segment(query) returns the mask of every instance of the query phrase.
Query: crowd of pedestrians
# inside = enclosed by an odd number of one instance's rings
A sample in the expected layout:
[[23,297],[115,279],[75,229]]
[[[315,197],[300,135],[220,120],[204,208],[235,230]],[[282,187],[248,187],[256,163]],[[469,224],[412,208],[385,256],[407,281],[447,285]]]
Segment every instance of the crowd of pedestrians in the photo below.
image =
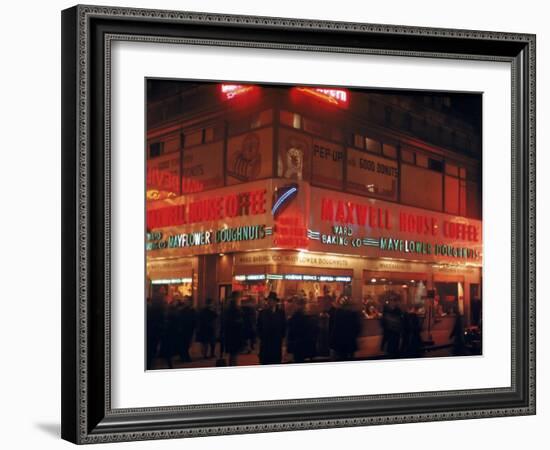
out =
[[[252,299],[242,299],[239,292],[235,291],[218,308],[211,299],[206,299],[202,308],[195,310],[190,296],[168,302],[161,291],[147,302],[147,368],[152,369],[155,359],[161,359],[169,368],[173,368],[173,358],[178,355],[183,364],[192,362],[190,348],[194,342],[200,345],[200,356],[203,360],[214,359],[217,366],[239,365],[239,356],[245,354],[257,354],[259,364],[280,364],[284,362],[299,363],[318,360],[347,361],[355,359],[359,348],[359,339],[363,331],[364,319],[369,317],[369,311],[360,309],[348,298],[342,295],[338,298],[328,295],[320,301],[321,308],[313,313],[306,310],[306,297],[297,296],[289,302],[282,302],[273,291],[259,306]],[[417,306],[409,305],[404,308],[398,298],[392,297],[385,302],[379,316],[381,331],[380,355],[392,358],[421,356],[423,349],[421,318]],[[458,314],[450,338],[454,338],[454,355],[463,351],[462,332],[463,324],[462,319]]]

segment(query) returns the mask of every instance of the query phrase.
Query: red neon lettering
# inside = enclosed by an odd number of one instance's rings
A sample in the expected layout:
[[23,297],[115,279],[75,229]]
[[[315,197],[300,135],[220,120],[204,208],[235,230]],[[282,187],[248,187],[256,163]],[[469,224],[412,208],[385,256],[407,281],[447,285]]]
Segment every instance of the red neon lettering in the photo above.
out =
[[226,197],[225,202],[225,215],[228,217],[235,217],[237,214],[238,207],[237,196],[235,195],[230,195]]
[[391,230],[392,229],[390,211],[387,209],[385,209],[385,227],[387,230]]
[[335,219],[337,223],[338,222],[343,223],[345,220],[345,210],[344,203],[341,201],[339,201],[337,205],[336,215]]
[[445,221],[443,227],[443,232],[444,236],[453,239],[472,241],[477,242],[479,239],[478,229],[476,226],[462,223],[458,223],[447,221]]
[[366,224],[368,208],[367,206],[357,204],[355,209],[356,211],[357,220],[357,224],[363,226]]
[[321,212],[321,220],[323,221],[327,221],[332,222],[334,219],[334,208],[333,201],[330,199],[324,198],[322,199]]
[[305,93],[318,98],[332,104],[343,106],[347,106],[349,100],[347,91],[340,89],[317,88],[305,87],[299,87],[298,90]]
[[369,227],[371,228],[375,228],[377,225],[376,221],[377,217],[377,216],[376,212],[374,208],[370,207],[369,210]]
[[347,213],[346,222],[349,224],[354,224],[355,222],[354,218],[355,204],[348,202],[346,205]]
[[254,86],[247,85],[233,84],[222,84],[220,88],[222,93],[227,99],[231,99],[238,95],[242,94],[249,91],[253,89]]

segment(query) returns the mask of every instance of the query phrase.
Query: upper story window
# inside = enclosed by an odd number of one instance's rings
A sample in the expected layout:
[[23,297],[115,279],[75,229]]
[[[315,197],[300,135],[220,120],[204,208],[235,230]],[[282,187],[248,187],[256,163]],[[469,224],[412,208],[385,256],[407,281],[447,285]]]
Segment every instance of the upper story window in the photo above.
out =
[[182,137],[180,141],[180,146],[186,148],[191,147],[212,142],[215,140],[215,127],[213,126],[206,127],[197,129],[183,133]]
[[428,169],[439,172],[443,172],[443,170],[444,164],[442,160],[432,158],[428,158]]
[[397,157],[397,147],[393,145],[383,143],[382,148],[384,156],[394,159],[398,158]]
[[362,135],[358,134],[354,134],[353,137],[353,145],[358,148],[363,149],[364,149],[364,139]]
[[273,110],[270,109],[262,111],[251,118],[250,128],[259,128],[263,126],[265,126],[272,123],[273,117]]
[[273,109],[263,110],[264,111],[257,112],[251,115],[250,114],[237,119],[231,120],[228,123],[228,131],[229,135],[233,136],[248,132],[248,131],[266,126],[272,123],[273,119]]
[[295,113],[283,110],[280,110],[280,120],[281,124],[293,128],[300,129],[302,125],[302,118],[300,114]]
[[365,147],[367,151],[374,153],[380,154],[382,150],[382,145],[380,141],[366,137],[365,140]]
[[164,144],[163,142],[154,142],[149,145],[149,158],[153,158],[161,156],[163,154]]

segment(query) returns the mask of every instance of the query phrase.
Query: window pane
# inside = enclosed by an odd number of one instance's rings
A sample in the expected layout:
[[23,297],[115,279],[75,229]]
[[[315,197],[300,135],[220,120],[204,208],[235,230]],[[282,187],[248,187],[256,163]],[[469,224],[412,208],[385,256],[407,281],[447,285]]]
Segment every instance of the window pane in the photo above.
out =
[[330,135],[330,128],[325,127],[320,123],[304,117],[303,120],[303,129],[309,133],[320,136],[324,136],[329,137]]
[[387,144],[383,144],[383,153],[384,155],[394,159],[397,158],[397,149],[395,146]]
[[363,136],[362,136],[358,134],[354,134],[354,146],[360,148],[364,148],[363,141]]
[[162,153],[163,142],[157,142],[155,143],[150,144],[149,153],[150,158],[159,157]]
[[270,124],[272,121],[272,111],[270,108],[269,110],[265,110],[261,112],[254,117],[253,118],[251,122],[251,128],[257,128]]
[[458,178],[453,177],[449,176],[445,176],[445,212],[452,214],[459,214],[459,182]]
[[411,164],[415,164],[415,152],[408,150],[402,150],[401,153],[401,160],[404,162]]
[[479,184],[474,182],[467,182],[466,193],[466,200],[467,198],[466,206],[467,216],[479,219],[481,219],[482,215],[481,188]]
[[331,138],[332,140],[341,142],[344,139],[342,131],[338,128],[332,128],[331,131]]
[[179,151],[180,147],[180,142],[179,135],[173,135],[169,137],[163,142],[163,148],[162,153],[165,154],[171,153]]
[[401,165],[401,199],[403,203],[418,207],[441,211],[442,209],[442,190],[443,184],[442,175],[436,172],[409,165]]
[[428,168],[428,157],[425,155],[421,153],[417,153],[416,156],[416,165],[420,166],[418,167]]
[[214,138],[214,128],[212,127],[208,127],[210,128],[206,128],[204,134],[204,143],[212,142]]
[[431,171],[432,170],[440,172],[443,172],[443,161],[431,158],[429,158],[428,161],[428,167]]
[[293,128],[300,129],[301,127],[301,125],[302,119],[300,115],[295,113],[294,115],[293,113]]
[[467,196],[466,181],[462,180],[460,180],[460,194],[459,203],[460,203],[459,213],[462,217],[467,215]]
[[382,147],[381,142],[369,138],[365,138],[366,149],[371,152],[377,153],[381,153]]
[[453,164],[447,163],[446,162],[445,167],[446,173],[453,176],[458,177],[459,173],[458,168],[459,167]]
[[202,142],[202,137],[203,135],[202,130],[198,130],[185,135],[185,146],[188,147],[201,144]]
[[281,112],[280,110],[280,120],[281,124],[291,127],[293,126],[293,113],[286,111],[282,110]]

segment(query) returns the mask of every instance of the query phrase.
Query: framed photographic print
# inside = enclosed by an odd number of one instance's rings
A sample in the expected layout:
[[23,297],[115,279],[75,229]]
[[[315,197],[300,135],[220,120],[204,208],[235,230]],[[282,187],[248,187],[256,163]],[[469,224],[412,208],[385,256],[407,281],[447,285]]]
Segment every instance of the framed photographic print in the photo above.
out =
[[76,443],[88,443],[535,414],[535,35],[88,6],[76,6],[62,12],[63,149],[62,392],[62,437]]

